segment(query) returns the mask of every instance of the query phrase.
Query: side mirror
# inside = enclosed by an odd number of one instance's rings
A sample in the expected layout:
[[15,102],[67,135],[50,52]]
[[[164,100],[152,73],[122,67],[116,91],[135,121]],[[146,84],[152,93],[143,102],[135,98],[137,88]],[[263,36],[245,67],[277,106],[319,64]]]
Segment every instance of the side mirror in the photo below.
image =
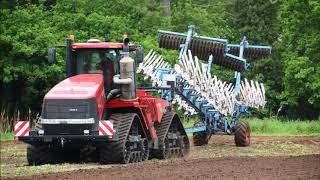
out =
[[139,63],[143,62],[144,58],[144,51],[143,47],[139,46],[137,46],[136,51],[136,61]]
[[48,61],[51,65],[52,64],[56,61],[56,49],[54,48],[49,48],[48,51]]

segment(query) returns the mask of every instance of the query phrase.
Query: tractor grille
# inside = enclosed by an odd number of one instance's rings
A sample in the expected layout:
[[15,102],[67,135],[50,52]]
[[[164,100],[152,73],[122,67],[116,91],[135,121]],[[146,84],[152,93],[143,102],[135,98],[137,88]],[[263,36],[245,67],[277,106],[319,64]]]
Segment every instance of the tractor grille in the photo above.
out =
[[90,117],[90,107],[88,102],[77,102],[73,103],[67,102],[47,102],[46,105],[45,110],[46,108],[47,117],[50,119],[85,119]]
[[81,119],[96,118],[97,114],[97,109],[96,104],[94,99],[87,99],[83,100],[79,99],[76,99],[72,100],[45,100],[42,113],[42,118],[47,119]]
[[94,118],[96,124],[43,124],[43,129],[44,127],[45,134],[50,135],[60,134],[81,135],[83,134],[83,130],[94,130],[97,125],[98,114],[97,107],[95,99],[77,99],[65,100],[49,99],[44,100],[42,113],[40,118],[47,119],[83,119]]

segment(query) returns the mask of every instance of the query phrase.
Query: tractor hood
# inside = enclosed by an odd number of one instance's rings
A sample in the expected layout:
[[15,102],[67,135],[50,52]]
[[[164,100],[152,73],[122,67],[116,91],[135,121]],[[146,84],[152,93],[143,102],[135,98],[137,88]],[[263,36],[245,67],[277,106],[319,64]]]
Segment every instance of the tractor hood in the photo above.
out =
[[83,99],[96,98],[101,95],[101,93],[103,89],[103,76],[100,74],[80,74],[82,75],[77,75],[66,79],[59,83],[55,86],[46,94],[45,99]]

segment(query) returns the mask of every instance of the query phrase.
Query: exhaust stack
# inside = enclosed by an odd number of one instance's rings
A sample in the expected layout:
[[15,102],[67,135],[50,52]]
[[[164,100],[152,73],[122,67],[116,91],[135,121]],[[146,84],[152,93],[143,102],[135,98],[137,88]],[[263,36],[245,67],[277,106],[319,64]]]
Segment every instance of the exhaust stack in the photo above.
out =
[[126,100],[131,100],[136,98],[135,79],[135,60],[128,56],[124,56],[120,61],[120,74],[114,76],[113,79],[113,80],[115,84],[119,84],[121,88],[121,99]]

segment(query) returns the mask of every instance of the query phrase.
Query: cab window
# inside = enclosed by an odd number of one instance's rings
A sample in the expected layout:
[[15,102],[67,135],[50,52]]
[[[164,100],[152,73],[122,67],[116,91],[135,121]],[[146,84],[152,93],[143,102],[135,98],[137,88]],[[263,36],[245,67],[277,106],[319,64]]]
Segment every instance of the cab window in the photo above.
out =
[[[110,51],[84,51],[77,53],[76,64],[77,62],[77,74],[103,74],[103,70],[108,70],[104,68],[109,68],[109,72],[111,67],[115,73],[116,71],[117,73],[118,66],[117,57],[117,53],[113,50]],[[106,67],[106,63],[111,65],[112,63],[112,67],[108,66],[109,67]]]

